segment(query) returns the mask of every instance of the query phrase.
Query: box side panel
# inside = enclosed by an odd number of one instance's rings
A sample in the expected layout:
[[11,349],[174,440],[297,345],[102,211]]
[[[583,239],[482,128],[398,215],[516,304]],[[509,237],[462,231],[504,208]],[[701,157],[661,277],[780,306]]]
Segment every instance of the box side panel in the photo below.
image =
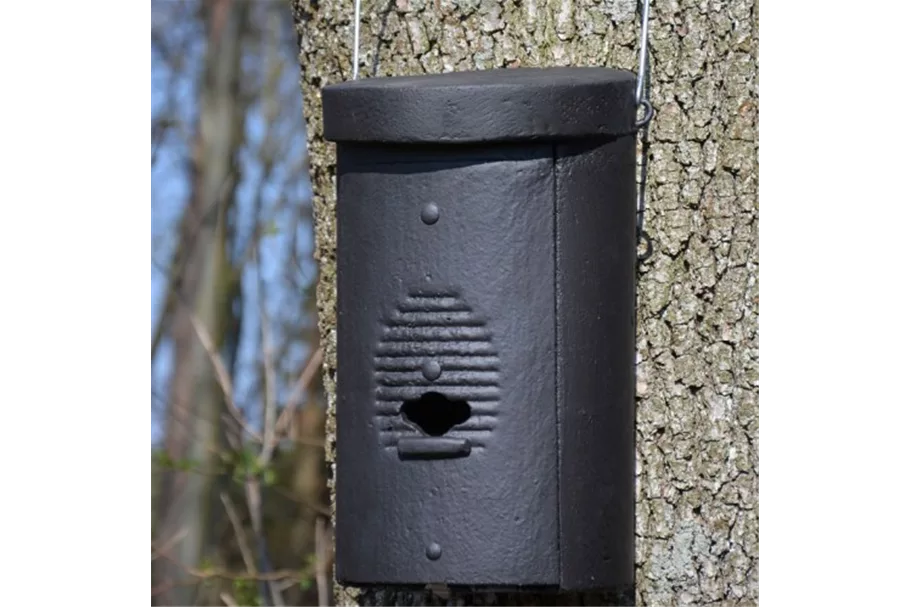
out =
[[564,144],[556,147],[556,263],[558,408],[559,412],[561,585],[568,589],[596,589],[632,584],[634,572],[635,488],[635,221],[635,139],[629,136],[607,142]]
[[[557,515],[557,474],[555,381],[553,161],[552,147],[544,145],[425,149],[339,145],[338,259],[337,576],[347,584],[557,585],[559,577]],[[443,422],[456,424],[444,432]]]

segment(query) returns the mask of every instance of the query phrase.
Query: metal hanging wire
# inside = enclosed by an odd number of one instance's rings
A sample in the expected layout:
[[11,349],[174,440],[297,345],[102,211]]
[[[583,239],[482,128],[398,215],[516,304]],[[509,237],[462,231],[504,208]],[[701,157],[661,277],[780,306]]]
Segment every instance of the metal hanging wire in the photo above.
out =
[[639,47],[639,58],[636,89],[636,98],[637,108],[642,107],[644,111],[643,118],[636,122],[637,131],[641,131],[641,140],[642,152],[640,160],[640,180],[637,193],[637,242],[641,240],[645,243],[646,249],[638,258],[641,263],[653,254],[653,241],[645,229],[646,183],[647,179],[648,151],[648,126],[654,115],[654,108],[647,98],[646,85],[649,70],[648,51],[648,38],[650,7],[650,0],[642,0],[641,25]]
[[354,36],[353,51],[353,56],[352,60],[353,66],[353,80],[357,80],[359,73],[359,50],[360,32],[361,0],[355,0],[354,29],[353,38]]
[[[635,90],[637,106],[644,106],[646,110],[644,118],[637,122],[637,128],[641,122],[643,125],[649,121],[653,113],[650,103],[644,97],[645,81],[648,59],[647,53],[648,37],[648,28],[650,9],[650,0],[642,0],[642,12],[639,48],[639,57],[636,90]],[[352,58],[353,74],[353,79],[357,81],[359,74],[360,53],[359,52],[361,12],[361,0],[354,0],[354,22]]]
[[[641,23],[639,57],[636,91],[636,100],[637,104],[642,103],[643,99],[645,83],[645,75],[647,67],[648,56],[647,52],[648,38],[648,28],[650,9],[650,4],[649,0],[643,0]],[[356,0],[359,4],[360,0]]]

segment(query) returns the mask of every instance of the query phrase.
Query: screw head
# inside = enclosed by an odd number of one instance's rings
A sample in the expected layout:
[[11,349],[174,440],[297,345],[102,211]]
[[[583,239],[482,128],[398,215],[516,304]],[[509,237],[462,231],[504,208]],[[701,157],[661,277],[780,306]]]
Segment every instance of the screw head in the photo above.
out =
[[436,560],[440,558],[442,550],[439,544],[432,542],[427,546],[426,551],[426,555],[428,559],[432,560]]
[[424,223],[428,225],[435,224],[438,220],[440,215],[440,211],[437,205],[433,203],[428,203],[423,208],[421,212],[421,218]]
[[431,360],[424,363],[422,367],[422,372],[425,378],[430,381],[433,381],[440,377],[441,373],[441,367],[439,363]]

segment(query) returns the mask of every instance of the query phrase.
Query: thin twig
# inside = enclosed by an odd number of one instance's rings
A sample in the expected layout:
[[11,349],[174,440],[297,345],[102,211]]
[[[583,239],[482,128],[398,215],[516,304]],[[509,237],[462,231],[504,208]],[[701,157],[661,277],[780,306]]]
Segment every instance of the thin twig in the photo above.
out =
[[294,580],[287,580],[280,582],[276,582],[277,589],[281,592],[284,592],[293,587],[299,585],[299,582]]
[[266,286],[263,277],[260,257],[257,246],[254,250],[254,259],[257,276],[257,297],[259,310],[262,348],[264,389],[263,400],[263,443],[260,458],[263,467],[267,466],[270,461],[275,444],[276,418],[277,404],[275,398],[276,371],[273,356],[273,346],[270,320],[266,307]]
[[179,567],[189,575],[199,580],[206,579],[224,579],[234,581],[281,581],[291,579],[300,580],[313,573],[311,569],[293,570],[282,569],[270,572],[253,574],[242,572],[233,572],[221,568],[201,569],[185,566],[167,553],[161,553],[161,557],[166,559]]
[[235,533],[244,563],[248,573],[252,575],[256,575],[255,560],[249,546],[248,546],[242,525],[230,499],[224,491],[221,491],[220,497]]
[[276,424],[276,437],[286,431],[291,422],[293,415],[301,396],[316,376],[319,370],[323,360],[323,348],[318,348],[311,354],[310,358],[293,389],[279,418]]
[[[267,548],[262,523],[262,496],[261,485],[258,478],[252,476],[248,476],[245,483],[245,496],[250,514],[255,538],[260,556],[261,569],[267,572],[270,568],[266,552]],[[280,592],[272,581],[264,580],[268,588],[260,590],[264,593],[267,589],[276,607],[282,607],[284,603]],[[263,596],[264,602],[267,597]]]
[[328,560],[327,555],[329,542],[325,520],[321,517],[316,517],[315,536],[315,573],[317,585],[319,606],[321,607],[328,606]]
[[314,500],[305,499],[295,496],[293,492],[283,488],[276,484],[271,486],[269,490],[296,504],[300,505],[312,511],[317,515],[321,515],[327,518],[331,517],[331,512],[329,508],[322,505]]
[[219,596],[224,603],[229,607],[238,607],[238,605],[231,596],[225,592],[221,592]]
[[173,536],[161,544],[157,549],[154,541],[152,544],[152,549],[151,560],[155,560],[163,553],[168,552],[172,547],[178,543],[186,536],[188,531],[186,527],[183,527],[176,532]]
[[284,436],[282,440],[286,440],[292,443],[321,449],[325,449],[325,441],[321,439],[304,437]]
[[242,413],[235,403],[232,381],[227,369],[221,357],[218,353],[208,332],[193,312],[187,307],[187,312],[198,338],[206,351],[215,370],[217,380],[224,394],[227,407],[230,413],[242,430],[258,441],[262,441],[262,437],[249,427]]
[[[262,239],[261,218],[263,203],[263,192],[266,181],[272,172],[273,164],[267,154],[263,163],[263,170],[254,204],[254,216],[257,222],[248,244],[256,272],[256,296],[259,315],[263,361],[262,424],[263,433],[262,448],[258,458],[259,470],[266,470],[271,460],[275,444],[277,407],[275,394],[276,374],[271,326],[266,304],[267,296],[259,250]],[[271,568],[268,557],[268,548],[262,525],[262,504],[263,498],[259,479],[248,475],[245,484],[245,497],[252,524],[254,539],[259,557],[260,570],[268,572]],[[267,605],[270,596],[275,607],[283,607],[284,603],[281,592],[273,582],[261,583],[259,589],[262,603]],[[268,101],[274,92],[274,87],[266,85],[265,97]],[[266,124],[273,124],[267,117]]]
[[208,579],[217,578],[235,581],[279,581],[287,579],[301,579],[304,574],[302,571],[284,570],[278,570],[267,573],[259,573],[255,575],[232,572],[223,569],[203,570],[192,568],[186,568],[187,573],[199,579]]
[[226,423],[224,435],[231,450],[238,451],[241,449],[242,437],[242,429],[235,427],[236,420],[233,416],[226,413],[223,413],[221,417]]

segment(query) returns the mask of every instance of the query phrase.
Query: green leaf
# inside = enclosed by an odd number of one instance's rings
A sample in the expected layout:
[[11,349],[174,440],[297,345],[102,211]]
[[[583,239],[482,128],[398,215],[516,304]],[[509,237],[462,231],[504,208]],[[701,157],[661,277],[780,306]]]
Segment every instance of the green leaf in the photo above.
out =
[[183,471],[191,471],[195,466],[195,461],[189,458],[184,458],[175,463],[177,469]]
[[155,464],[160,467],[169,468],[173,466],[173,462],[169,455],[165,451],[161,450],[162,451],[156,451],[154,458]]

